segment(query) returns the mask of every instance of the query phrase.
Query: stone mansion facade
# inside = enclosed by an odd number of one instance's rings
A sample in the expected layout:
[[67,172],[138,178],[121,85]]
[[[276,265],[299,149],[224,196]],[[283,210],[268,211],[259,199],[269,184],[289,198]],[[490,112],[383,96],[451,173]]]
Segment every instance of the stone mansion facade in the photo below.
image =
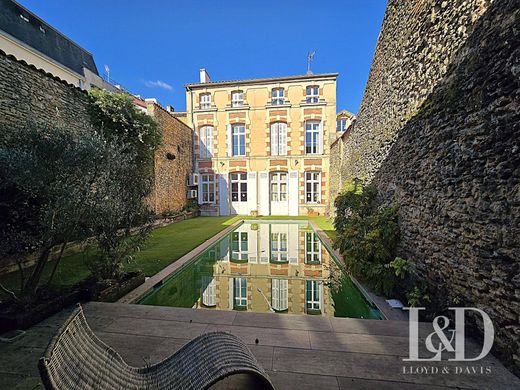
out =
[[330,145],[336,129],[336,74],[310,74],[302,76],[213,82],[202,68],[200,83],[186,84],[187,114],[186,122],[194,130],[194,171],[189,181],[191,197],[197,197],[203,215],[324,215],[327,210],[329,192],[328,188]]

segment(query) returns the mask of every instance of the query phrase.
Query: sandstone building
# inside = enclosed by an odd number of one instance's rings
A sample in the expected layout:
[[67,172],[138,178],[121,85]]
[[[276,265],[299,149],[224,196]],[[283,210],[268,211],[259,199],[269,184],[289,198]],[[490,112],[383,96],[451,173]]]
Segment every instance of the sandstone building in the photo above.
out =
[[196,185],[198,200],[204,215],[286,215],[325,214],[329,195],[328,187],[330,134],[336,131],[336,74],[310,74],[303,76],[211,82],[206,71],[202,68],[200,83],[186,84],[187,122],[194,130],[194,175],[191,184]]

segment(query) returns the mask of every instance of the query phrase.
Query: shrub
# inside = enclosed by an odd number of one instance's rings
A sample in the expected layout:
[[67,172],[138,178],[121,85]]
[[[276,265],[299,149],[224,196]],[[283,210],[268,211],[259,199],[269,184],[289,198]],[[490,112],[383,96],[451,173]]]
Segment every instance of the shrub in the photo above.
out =
[[397,205],[386,207],[377,207],[375,203],[377,192],[375,187],[355,183],[347,186],[343,193],[339,195],[335,202],[337,213],[334,223],[337,233],[335,248],[339,249],[342,254],[348,269],[352,274],[364,280],[379,293],[390,294],[399,280],[406,271],[405,263],[395,258],[395,251],[399,236],[399,229],[397,221]]

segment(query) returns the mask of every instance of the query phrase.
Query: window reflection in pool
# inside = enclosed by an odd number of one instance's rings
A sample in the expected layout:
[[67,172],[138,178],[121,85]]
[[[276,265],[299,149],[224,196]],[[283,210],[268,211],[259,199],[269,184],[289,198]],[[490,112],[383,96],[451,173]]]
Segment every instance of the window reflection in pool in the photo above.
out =
[[221,310],[234,310],[256,312],[268,312],[380,319],[381,315],[372,303],[366,300],[348,275],[341,271],[334,259],[317,235],[307,223],[294,222],[288,223],[246,221],[228,235],[176,272],[160,286],[147,293],[138,303],[143,304]]

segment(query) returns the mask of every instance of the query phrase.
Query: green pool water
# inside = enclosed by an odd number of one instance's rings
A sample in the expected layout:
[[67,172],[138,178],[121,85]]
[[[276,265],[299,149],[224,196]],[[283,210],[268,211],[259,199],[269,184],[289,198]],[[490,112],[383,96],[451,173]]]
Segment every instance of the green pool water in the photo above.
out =
[[279,222],[244,222],[232,232],[173,274],[159,286],[153,289],[139,300],[140,304],[221,310],[234,310],[256,312],[267,312],[377,319],[384,318],[375,306],[365,298],[349,276],[342,271],[331,254],[307,222]]

